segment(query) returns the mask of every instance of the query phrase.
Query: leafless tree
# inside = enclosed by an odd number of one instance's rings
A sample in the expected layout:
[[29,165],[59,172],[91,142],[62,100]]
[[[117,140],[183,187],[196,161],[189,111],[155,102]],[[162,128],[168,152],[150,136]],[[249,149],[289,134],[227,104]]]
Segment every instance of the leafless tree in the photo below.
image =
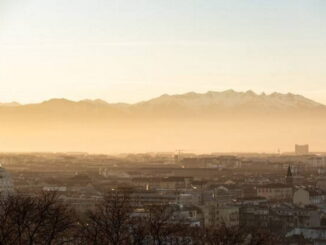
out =
[[130,226],[131,220],[131,211],[129,195],[128,193],[120,191],[111,191],[105,198],[102,202],[98,204],[96,210],[88,212],[86,219],[82,224],[83,228],[83,236],[85,244],[102,245],[119,245],[128,244],[130,238],[129,233]]
[[149,241],[149,229],[147,221],[148,221],[146,217],[134,217],[131,219],[130,226],[130,244],[135,245],[142,245],[146,244],[147,241]]
[[14,209],[18,206],[17,205],[18,200],[17,200],[11,196],[9,196],[6,200],[2,199],[1,201],[0,199],[0,244],[3,245],[7,244],[9,245],[14,244],[15,240],[18,235],[19,230],[15,229],[17,228],[14,224],[13,219],[13,215],[18,211]]
[[283,242],[281,238],[275,234],[272,233],[266,230],[259,229],[254,232],[252,231],[248,231],[249,233],[248,237],[250,238],[250,242],[246,243],[249,245],[267,245],[282,244],[282,242]]
[[182,245],[190,244],[199,245],[264,245],[281,244],[281,240],[269,231],[259,230],[254,231],[242,228],[229,227],[224,224],[214,227],[190,227],[187,222],[177,215],[178,211],[177,207],[172,205],[160,205],[145,207],[141,213],[135,214],[130,202],[129,193],[124,191],[111,191],[94,211],[89,211],[84,220],[77,219],[72,209],[61,202],[57,193],[53,192],[46,192],[33,196],[16,195],[0,200],[0,245],[62,245],[66,244],[85,245]]
[[7,198],[0,201],[0,244],[12,245],[34,245],[38,244],[43,245],[57,245],[66,244],[72,240],[76,223],[74,212],[69,207],[65,205],[59,200],[59,196],[54,192],[45,192],[32,197],[20,195],[10,196]]
[[194,245],[268,245],[281,244],[281,240],[276,236],[268,231],[258,230],[253,231],[244,227],[229,227],[224,224],[218,226],[208,227],[196,227],[192,232],[192,237]]
[[158,245],[167,244],[181,245],[185,244],[189,244],[190,239],[189,235],[185,232],[188,226],[184,224],[178,219],[174,219],[173,215],[175,211],[174,206],[166,205],[145,207],[142,214],[138,215],[134,215],[131,205],[128,192],[114,191],[109,193],[105,199],[100,203],[94,211],[90,211],[82,225],[83,229],[81,233],[83,237],[84,244],[103,245],[120,245],[131,244],[135,245],[152,244]]
[[199,226],[201,227],[195,227],[189,228],[189,232],[191,236],[193,244],[196,245],[207,245],[209,237],[208,239],[208,237],[210,234],[209,229],[203,226]]
[[192,234],[193,243],[196,245],[240,245],[244,244],[247,234],[237,227],[229,227],[224,224],[221,224],[221,225],[209,227],[197,227],[193,229]]
[[174,215],[175,211],[174,207],[170,205],[163,205],[159,206],[153,206],[148,209],[149,213],[148,222],[149,230],[149,234],[154,244],[160,245],[165,244],[181,244],[188,240],[189,238],[186,233],[188,226],[184,224],[182,219],[175,219]]

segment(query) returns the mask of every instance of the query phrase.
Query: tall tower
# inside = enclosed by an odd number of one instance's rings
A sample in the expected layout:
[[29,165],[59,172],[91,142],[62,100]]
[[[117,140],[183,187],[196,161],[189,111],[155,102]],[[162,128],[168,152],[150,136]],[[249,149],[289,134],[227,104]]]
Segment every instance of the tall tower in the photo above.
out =
[[291,167],[289,164],[286,177],[286,183],[289,185],[293,185],[293,177],[291,169]]

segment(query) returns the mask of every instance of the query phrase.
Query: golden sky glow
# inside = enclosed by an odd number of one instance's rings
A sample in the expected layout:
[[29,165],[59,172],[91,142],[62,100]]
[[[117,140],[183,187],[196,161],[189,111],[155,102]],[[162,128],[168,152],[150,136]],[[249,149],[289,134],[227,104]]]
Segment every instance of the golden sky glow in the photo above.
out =
[[291,92],[301,94],[326,104],[326,3],[321,0],[290,0],[260,1],[244,0],[216,1],[182,0],[178,1],[166,0],[115,1],[111,0],[55,0],[51,1],[37,0],[1,0],[0,5],[0,102],[18,101],[25,103],[40,101],[55,97],[63,97],[76,100],[87,98],[101,98],[111,102],[135,102],[167,93],[171,94],[192,91],[224,90],[230,88],[243,91],[251,89],[257,92]]

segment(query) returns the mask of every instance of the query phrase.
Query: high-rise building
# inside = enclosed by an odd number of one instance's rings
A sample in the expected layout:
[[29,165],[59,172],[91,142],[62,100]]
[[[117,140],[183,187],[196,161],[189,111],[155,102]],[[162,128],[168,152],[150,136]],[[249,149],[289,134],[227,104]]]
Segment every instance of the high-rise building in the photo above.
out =
[[295,148],[295,153],[298,155],[305,155],[309,154],[309,146],[308,144],[304,145],[297,145],[296,143]]

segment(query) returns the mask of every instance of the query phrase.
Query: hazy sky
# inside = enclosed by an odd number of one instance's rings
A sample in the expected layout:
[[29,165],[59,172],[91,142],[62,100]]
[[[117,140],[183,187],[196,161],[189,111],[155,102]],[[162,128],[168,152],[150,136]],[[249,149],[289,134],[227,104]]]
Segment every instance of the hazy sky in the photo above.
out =
[[191,91],[225,90],[231,88],[236,90],[272,91],[299,93],[326,104],[326,0],[320,0],[115,0],[0,0],[0,101],[35,102],[55,97],[64,97],[76,100],[86,98],[102,98],[112,102],[122,101],[132,102],[150,98],[165,93],[181,93]]

